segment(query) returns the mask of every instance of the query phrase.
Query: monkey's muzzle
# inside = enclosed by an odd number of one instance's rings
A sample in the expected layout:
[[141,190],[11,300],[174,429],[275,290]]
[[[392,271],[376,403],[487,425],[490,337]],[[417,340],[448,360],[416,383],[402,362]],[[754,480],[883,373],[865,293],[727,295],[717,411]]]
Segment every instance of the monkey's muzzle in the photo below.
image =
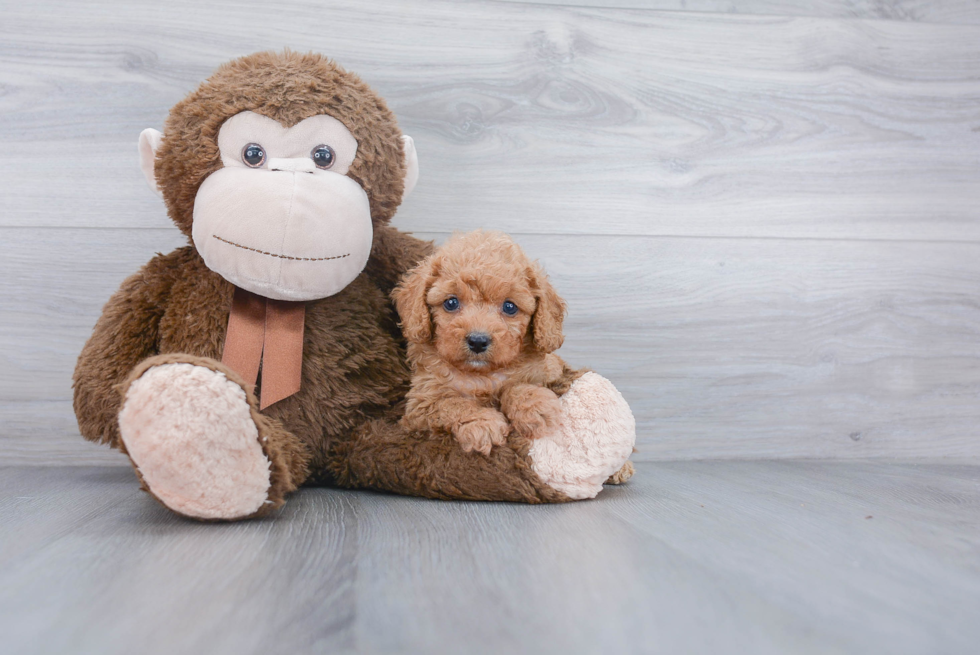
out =
[[207,266],[235,285],[262,296],[280,300],[307,301],[334,295],[351,283],[362,271],[370,255],[373,233],[368,196],[357,182],[346,176],[328,171],[302,169],[290,170],[284,165],[277,170],[257,170],[229,167],[218,170],[205,179],[197,194],[194,209],[192,239]]

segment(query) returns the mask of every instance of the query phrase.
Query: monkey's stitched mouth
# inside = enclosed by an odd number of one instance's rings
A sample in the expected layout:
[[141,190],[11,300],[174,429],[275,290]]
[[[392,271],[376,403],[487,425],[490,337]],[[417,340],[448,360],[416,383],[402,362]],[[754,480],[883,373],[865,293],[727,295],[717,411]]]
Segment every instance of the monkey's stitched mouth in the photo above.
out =
[[273,253],[242,245],[223,238],[213,233],[213,238],[230,245],[246,250],[269,256],[288,260],[303,261],[324,261],[340,259],[350,256],[350,253],[337,256],[316,258],[308,257],[297,257]]

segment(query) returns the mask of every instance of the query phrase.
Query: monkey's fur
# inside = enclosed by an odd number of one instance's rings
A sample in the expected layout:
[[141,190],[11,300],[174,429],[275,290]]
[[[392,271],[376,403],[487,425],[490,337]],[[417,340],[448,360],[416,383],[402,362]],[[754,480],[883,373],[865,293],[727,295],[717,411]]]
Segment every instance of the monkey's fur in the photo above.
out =
[[254,54],[228,63],[172,110],[166,122],[164,140],[155,162],[156,177],[172,221],[190,238],[195,195],[206,176],[221,167],[215,138],[224,120],[247,109],[290,126],[313,115],[328,114],[341,121],[358,140],[357,156],[348,174],[369,194],[374,233],[373,251],[365,270],[339,294],[307,303],[301,391],[259,413],[255,393],[238,375],[220,362],[235,287],[206,266],[193,244],[152,259],[111,297],[81,354],[74,375],[74,406],[82,436],[124,450],[117,419],[128,385],[151,367],[181,361],[221,372],[245,389],[264,453],[272,465],[268,500],[253,516],[263,515],[281,505],[288,494],[302,484],[325,483],[437,498],[502,500],[531,503],[567,501],[567,495],[543,483],[529,465],[527,440],[514,435],[507,446],[494,448],[489,456],[463,452],[450,435],[411,434],[397,425],[409,381],[404,344],[389,295],[401,275],[430,253],[432,245],[387,226],[402,198],[404,167],[399,127],[383,100],[357,77],[320,55],[287,52]]

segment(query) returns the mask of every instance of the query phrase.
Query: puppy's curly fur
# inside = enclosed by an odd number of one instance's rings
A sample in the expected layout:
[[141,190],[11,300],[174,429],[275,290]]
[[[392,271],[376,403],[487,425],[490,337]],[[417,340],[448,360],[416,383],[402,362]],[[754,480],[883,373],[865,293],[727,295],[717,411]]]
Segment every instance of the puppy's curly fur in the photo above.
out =
[[569,372],[563,361],[553,353],[563,343],[562,324],[566,307],[538,263],[529,260],[517,244],[501,232],[478,231],[454,236],[404,277],[393,295],[408,344],[408,359],[414,371],[402,425],[411,430],[444,430],[452,433],[465,451],[478,451],[488,456],[493,445],[502,445],[511,431],[531,439],[557,424],[561,410],[555,388]]

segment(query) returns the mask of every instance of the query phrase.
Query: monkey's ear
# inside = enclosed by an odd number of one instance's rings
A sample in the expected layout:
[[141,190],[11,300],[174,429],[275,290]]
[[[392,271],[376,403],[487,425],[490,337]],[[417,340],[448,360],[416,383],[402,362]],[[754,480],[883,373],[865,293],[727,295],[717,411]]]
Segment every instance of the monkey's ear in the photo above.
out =
[[403,201],[411,192],[414,188],[419,178],[419,167],[417,153],[415,148],[413,139],[409,136],[403,134],[402,138],[405,157],[405,170],[404,189],[402,197]]
[[562,328],[564,316],[566,311],[566,304],[556,291],[539,265],[535,263],[528,268],[528,276],[537,304],[531,323],[533,341],[539,350],[546,353],[552,352],[561,347],[564,339]]
[[435,256],[431,256],[409,271],[392,293],[392,297],[401,320],[402,331],[407,340],[414,343],[424,343],[430,341],[433,336],[432,319],[426,299],[427,294],[436,278],[438,265]]
[[140,167],[148,184],[154,191],[158,195],[162,196],[162,193],[157,184],[155,178],[154,166],[156,153],[160,146],[163,136],[161,132],[152,128],[147,128],[140,133],[138,148],[140,159]]

